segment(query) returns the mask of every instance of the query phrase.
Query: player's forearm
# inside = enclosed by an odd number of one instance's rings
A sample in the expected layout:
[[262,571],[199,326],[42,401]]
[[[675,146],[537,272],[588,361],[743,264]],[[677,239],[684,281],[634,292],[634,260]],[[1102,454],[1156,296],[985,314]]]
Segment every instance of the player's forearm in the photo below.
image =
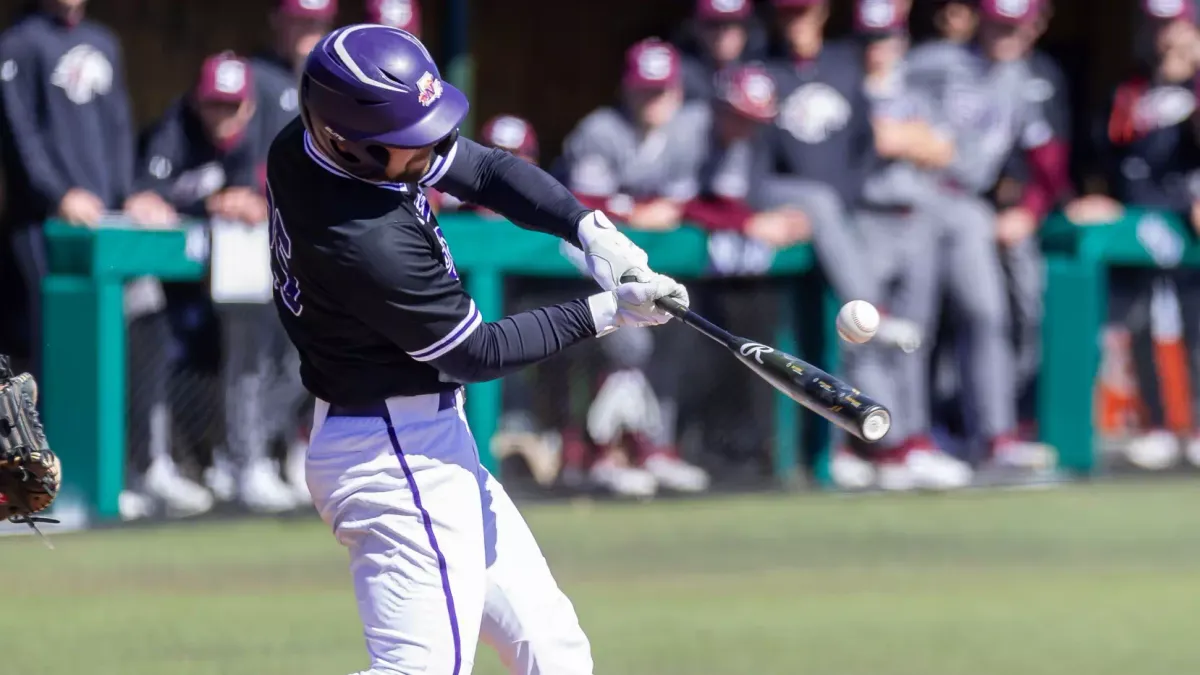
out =
[[457,347],[433,362],[439,371],[455,381],[466,383],[493,380],[549,358],[583,340],[596,336],[597,330],[592,306],[586,298],[512,315],[498,321],[484,323]]
[[1033,179],[1026,189],[1020,204],[1039,218],[1044,217],[1059,201],[1068,196],[1070,189],[1070,179],[1068,166],[1069,154],[1066,144],[1059,141],[1052,141],[1027,152],[1027,158]]
[[524,228],[555,235],[578,246],[577,224],[581,217],[590,211],[567,188],[541,169],[502,150],[485,148],[467,139],[459,139],[450,165],[441,178],[427,183],[463,201],[478,204],[499,213]]

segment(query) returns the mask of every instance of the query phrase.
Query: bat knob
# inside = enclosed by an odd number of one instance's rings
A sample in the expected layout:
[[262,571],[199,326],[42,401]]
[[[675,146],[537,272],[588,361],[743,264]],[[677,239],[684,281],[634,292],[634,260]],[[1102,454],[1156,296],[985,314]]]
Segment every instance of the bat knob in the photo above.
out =
[[883,438],[889,432],[891,424],[890,414],[886,409],[880,408],[867,414],[866,418],[863,420],[861,430],[863,439],[869,442],[874,442]]

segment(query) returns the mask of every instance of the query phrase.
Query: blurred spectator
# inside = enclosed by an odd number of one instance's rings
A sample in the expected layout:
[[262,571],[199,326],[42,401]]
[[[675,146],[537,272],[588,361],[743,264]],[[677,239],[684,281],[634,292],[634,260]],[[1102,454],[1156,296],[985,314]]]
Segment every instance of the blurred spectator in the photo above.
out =
[[[1146,0],[1135,34],[1136,68],[1130,77],[1120,83],[1094,122],[1092,135],[1091,174],[1084,181],[1096,192],[1072,201],[1065,212],[1078,225],[1112,222],[1122,214],[1125,205],[1173,212],[1200,231],[1200,148],[1197,144],[1197,94],[1194,88],[1200,39],[1196,24],[1198,13],[1194,0]],[[1200,346],[1200,276],[1192,269],[1161,270],[1138,268],[1115,268],[1110,273],[1111,316],[1128,327],[1132,335],[1132,353],[1139,392],[1145,407],[1147,432],[1132,441],[1127,451],[1132,462],[1149,469],[1173,465],[1180,455],[1178,438],[1168,428],[1152,328],[1155,300],[1163,288],[1173,286],[1179,297],[1186,354],[1193,374],[1196,370],[1196,351]],[[1190,462],[1200,466],[1200,435],[1193,431],[1186,454]],[[1155,220],[1139,225],[1148,236],[1153,234]]]
[[[5,238],[24,282],[26,299],[23,313],[14,307],[3,307],[1,320],[24,324],[23,345],[17,345],[16,355],[32,360],[28,370],[41,377],[41,281],[48,271],[42,224],[47,217],[58,217],[73,225],[96,227],[107,212],[122,209],[130,195],[133,165],[133,129],[120,46],[115,36],[104,27],[85,19],[86,0],[39,0],[0,37],[0,99],[4,103],[0,128],[7,206],[0,232]],[[128,203],[131,218],[153,220],[169,214],[153,199]]]
[[418,0],[367,0],[367,21],[402,29],[419,38],[422,34],[420,5]]
[[[626,53],[626,68],[622,83],[623,107],[598,109],[585,117],[565,141],[564,154],[568,186],[589,206],[603,209],[635,228],[658,231],[674,229],[679,225],[685,203],[696,195],[692,156],[702,144],[707,111],[705,103],[684,104],[679,54],[674,47],[653,37],[636,44]],[[705,490],[709,481],[706,473],[680,459],[674,449],[674,418],[675,393],[664,394],[663,389],[678,387],[677,373],[654,374],[659,386],[653,387],[644,371],[649,365],[666,372],[674,369],[674,360],[666,357],[651,360],[655,341],[650,331],[641,328],[609,336],[600,343],[609,360],[607,376],[588,413],[588,434],[601,450],[590,471],[593,482],[620,494],[648,496],[660,486],[683,491]]]
[[[226,51],[205,59],[193,92],[177,100],[145,137],[138,175],[138,186],[157,192],[183,213],[210,221],[233,221],[256,227],[266,226],[268,203],[260,191],[256,158],[262,139],[254,136],[262,130],[252,122],[255,117],[254,72],[246,60]],[[206,281],[165,283],[169,318],[181,350],[172,369],[214,376],[219,372],[224,381],[226,452],[237,470],[236,491],[242,503],[253,510],[270,512],[291,509],[298,503],[294,492],[282,482],[268,456],[269,414],[270,328],[277,319],[272,305],[234,307],[218,316]],[[215,463],[226,459],[218,453]]]
[[270,144],[279,131],[298,115],[298,75],[308,55],[322,37],[330,31],[337,13],[337,0],[279,0],[270,20],[273,42],[272,50],[258,54],[251,59],[259,108],[258,123],[262,129],[260,136],[265,141],[258,150],[261,162],[265,164],[266,154]]
[[697,0],[693,23],[695,45],[685,44],[681,63],[685,96],[687,100],[710,101],[715,93],[715,76],[722,69],[746,60],[760,53],[764,35],[761,26],[754,20],[752,0]]
[[[909,46],[907,3],[891,0],[857,0],[855,14],[856,31],[862,44],[865,75],[864,90],[870,104],[875,149],[879,159],[866,177],[856,219],[868,261],[882,282],[882,305],[893,316],[909,320],[927,335],[932,331],[938,313],[940,253],[940,226],[922,208],[934,200],[936,173],[950,164],[955,150],[946,135],[934,127],[933,103],[905,86],[904,58]],[[860,466],[845,449],[836,453],[831,467],[834,480],[846,487],[867,487],[876,479],[880,487],[890,490],[964,488],[972,478],[969,466],[941,451],[932,440],[929,405],[929,345],[923,344],[909,355],[889,350],[878,355],[880,365],[887,374],[887,388],[871,392],[892,407],[894,425],[887,438],[868,457],[878,463],[875,472]],[[848,347],[851,352],[871,347],[863,346]]]
[[979,0],[937,0],[939,7],[935,10],[934,21],[935,27],[941,39],[954,44],[964,45],[970,43],[973,39],[979,24],[978,5]]
[[[1039,2],[1008,3],[1003,0],[981,0],[977,47],[942,41],[916,48],[909,59],[909,83],[936,104],[936,113],[952,134],[956,149],[954,160],[945,172],[941,193],[928,211],[942,222],[946,244],[944,281],[964,338],[963,397],[975,406],[973,421],[978,435],[986,440],[991,465],[1002,470],[1025,469],[1046,463],[1046,448],[1019,439],[1016,411],[1017,363],[1009,333],[1011,320],[1000,262],[1007,267],[1018,306],[1041,306],[1042,263],[1035,233],[1043,216],[1069,188],[1066,147],[1043,116],[1041,105],[1031,105],[1024,94],[1032,78],[1026,59],[1029,31],[1039,17]],[[986,199],[1008,158],[1018,147],[1024,154],[1032,179],[1023,188],[1019,203],[996,214]]]

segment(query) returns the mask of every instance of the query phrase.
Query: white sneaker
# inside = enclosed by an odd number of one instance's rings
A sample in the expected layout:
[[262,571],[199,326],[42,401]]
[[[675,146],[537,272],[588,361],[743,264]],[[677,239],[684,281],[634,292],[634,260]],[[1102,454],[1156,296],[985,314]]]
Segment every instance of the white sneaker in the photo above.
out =
[[205,484],[219,502],[226,503],[234,501],[237,495],[237,483],[233,466],[223,455],[221,451],[214,451],[213,465],[204,471],[204,478]]
[[238,483],[239,499],[243,505],[252,511],[260,513],[279,513],[291,510],[298,506],[295,493],[280,477],[273,462],[265,458],[253,462],[242,471]]
[[830,469],[831,477],[835,484],[842,489],[857,490],[868,488],[875,482],[876,474],[875,468],[871,464],[845,448],[838,448],[830,460]]
[[289,486],[300,504],[311,504],[312,498],[306,481],[305,466],[308,444],[298,438],[291,443],[286,460],[285,475]]
[[123,490],[119,495],[119,513],[123,521],[133,521],[143,519],[152,515],[154,510],[154,500],[142,493],[131,490]]
[[885,463],[880,466],[878,473],[880,487],[886,490],[948,490],[966,487],[971,483],[973,472],[965,463],[945,453],[935,449],[916,449],[909,452],[903,461]]
[[1195,467],[1200,468],[1200,437],[1192,437],[1187,443],[1185,456],[1188,463]]
[[1054,450],[1048,445],[1037,442],[1017,440],[1012,440],[997,445],[994,450],[992,464],[997,467],[1030,471],[1043,471],[1053,468],[1057,462]]
[[671,454],[657,453],[649,456],[643,464],[643,468],[650,473],[654,480],[663,487],[674,491],[695,493],[705,491],[709,487],[710,479],[706,471],[685,461],[679,457]]
[[[1130,442],[1126,450],[1126,457],[1131,464],[1146,470],[1163,470],[1177,463],[1181,454],[1178,440],[1172,432],[1165,430],[1155,430],[1142,435]],[[1189,456],[1191,453],[1191,443],[1189,443]]]
[[910,320],[895,317],[883,316],[880,321],[874,340],[884,344],[897,347],[906,353],[911,353],[920,348],[923,340],[922,332],[918,325]]
[[163,502],[167,517],[188,517],[208,512],[214,505],[213,495],[205,488],[180,474],[175,464],[168,460],[157,460],[152,463],[143,480],[142,490],[149,496]]
[[644,469],[622,465],[610,458],[604,458],[594,464],[589,473],[589,477],[593,483],[619,496],[637,498],[650,498],[656,493],[658,484],[653,474]]

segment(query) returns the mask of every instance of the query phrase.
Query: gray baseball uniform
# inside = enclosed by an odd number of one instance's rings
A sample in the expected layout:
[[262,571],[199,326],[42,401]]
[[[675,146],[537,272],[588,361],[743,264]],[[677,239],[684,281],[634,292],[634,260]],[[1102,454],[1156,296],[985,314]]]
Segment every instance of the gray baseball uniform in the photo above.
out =
[[1042,268],[1036,240],[998,250],[995,240],[995,211],[982,196],[992,188],[1013,150],[1033,148],[1049,141],[1053,135],[1038,106],[1031,104],[1023,92],[1030,76],[1025,62],[991,63],[970,48],[943,42],[915,48],[908,58],[908,86],[934,101],[938,122],[954,136],[957,158],[945,173],[943,187],[925,211],[942,224],[944,252],[943,278],[949,298],[963,323],[966,345],[966,396],[977,413],[979,432],[987,438],[1010,432],[1016,427],[1016,383],[1017,363],[1010,337],[1011,318],[1004,281],[1002,262],[1014,270],[1017,285],[1018,306],[1040,305]]

